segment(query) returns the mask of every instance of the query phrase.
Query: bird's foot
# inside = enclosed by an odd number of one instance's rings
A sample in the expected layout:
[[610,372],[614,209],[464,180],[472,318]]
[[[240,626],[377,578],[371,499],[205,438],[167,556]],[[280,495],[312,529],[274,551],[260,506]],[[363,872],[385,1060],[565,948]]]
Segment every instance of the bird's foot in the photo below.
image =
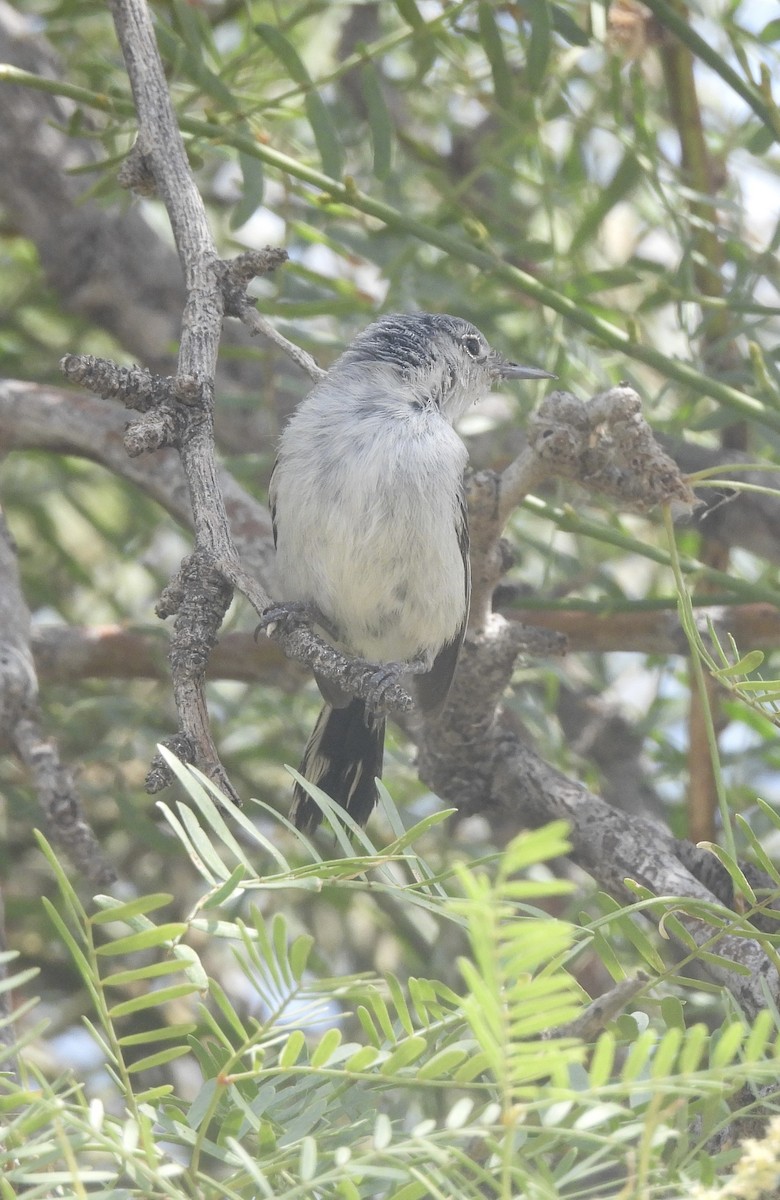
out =
[[277,629],[289,633],[303,626],[310,627],[319,626],[331,637],[335,640],[336,632],[332,624],[322,613],[316,605],[301,600],[274,604],[265,609],[255,630],[255,640],[262,631],[270,637]]
[[431,669],[432,659],[430,655],[421,654],[408,661],[393,662],[380,664],[371,677],[371,692],[366,698],[366,706],[375,713],[381,713],[385,708],[387,695],[390,689],[400,684],[405,676],[410,675],[424,674]]

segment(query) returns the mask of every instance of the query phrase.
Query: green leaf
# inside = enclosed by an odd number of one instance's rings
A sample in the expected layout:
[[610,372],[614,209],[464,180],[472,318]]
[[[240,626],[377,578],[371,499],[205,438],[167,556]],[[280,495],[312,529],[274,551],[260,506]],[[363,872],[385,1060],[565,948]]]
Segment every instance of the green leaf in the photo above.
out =
[[711,1046],[710,1055],[710,1064],[714,1067],[724,1067],[731,1063],[741,1049],[746,1033],[746,1026],[740,1021],[734,1021],[721,1030]]
[[129,918],[149,913],[169,904],[175,899],[171,893],[157,893],[137,897],[135,900],[125,903],[119,902],[110,896],[95,896],[95,902],[101,906],[102,911],[93,914],[89,919],[93,925],[100,925],[115,921],[129,922]]
[[208,896],[201,906],[206,911],[220,906],[227,900],[244,893],[240,886],[247,873],[246,865],[239,863],[234,869],[229,877]]
[[527,69],[527,81],[530,91],[535,94],[541,90],[544,83],[552,47],[552,14],[548,0],[529,0],[528,8],[531,21],[531,31],[528,48]]
[[[602,907],[612,911],[612,916],[606,919],[605,923],[619,931],[635,948],[647,964],[655,972],[660,973],[664,971],[665,965],[662,957],[646,932],[637,925],[635,917],[628,913],[624,913],[620,905],[610,897],[600,893],[599,900]],[[620,973],[616,978],[625,978],[625,970],[618,965]]]
[[241,1043],[249,1041],[249,1034],[221,986],[216,980],[212,979],[209,984],[209,992],[211,997],[224,1017],[235,1033]]
[[599,1036],[593,1051],[588,1074],[589,1086],[594,1090],[607,1084],[610,1080],[613,1072],[616,1049],[616,1040],[614,1034],[609,1030],[605,1030]]
[[710,842],[700,842],[700,847],[710,851],[721,863],[728,873],[734,887],[735,893],[746,898],[752,906],[756,906],[758,902],[754,891],[738,864],[722,847]]
[[427,1039],[421,1035],[416,1035],[401,1042],[382,1064],[379,1072],[384,1075],[391,1075],[415,1061],[427,1050]]
[[[177,809],[179,818],[188,835],[190,842],[201,861],[212,874],[216,880],[227,880],[230,875],[230,871],[219,855],[213,844],[213,840],[201,825],[198,815],[187,804],[179,803]],[[203,796],[204,801],[210,803],[209,797]]]
[[352,1072],[362,1072],[376,1062],[380,1052],[375,1046],[363,1046],[345,1061],[345,1070]]
[[492,3],[483,2],[478,5],[478,24],[481,44],[490,63],[495,100],[498,107],[508,111],[512,110],[514,101],[512,77],[507,61],[500,31],[494,15]]
[[368,993],[366,999],[373,1010],[373,1014],[377,1021],[385,1037],[390,1044],[394,1044],[397,1039],[395,1033],[388,1009],[383,997],[377,991],[373,990]]
[[96,954],[103,957],[128,954],[158,946],[169,948],[171,942],[185,934],[189,928],[185,922],[171,922],[163,925],[153,927],[112,941],[96,948]]
[[232,231],[239,228],[249,220],[262,203],[264,193],[265,175],[264,167],[261,159],[239,151],[238,159],[243,181],[243,196],[231,213],[229,226]]
[[70,914],[74,926],[84,944],[88,944],[89,940],[86,930],[87,920],[87,915],[75,891],[67,877],[57,857],[45,837],[36,828],[33,833],[54,874],[62,898]]
[[278,912],[273,915],[272,926],[272,933],[274,956],[274,961],[278,965],[280,977],[285,987],[291,987],[295,981],[289,965],[288,950],[288,929],[286,919],[282,913]]
[[569,837],[569,823],[563,820],[557,820],[534,830],[524,831],[511,840],[500,860],[500,878],[504,880],[529,867],[537,865],[541,862],[564,855],[571,849]]
[[681,1075],[692,1074],[698,1069],[709,1046],[710,1036],[708,1028],[703,1023],[697,1023],[687,1031],[683,1045],[680,1052],[678,1063],[678,1071]]
[[123,987],[129,984],[145,981],[176,973],[182,973],[185,969],[185,964],[175,959],[166,959],[159,962],[148,963],[136,968],[121,971],[103,978],[101,982],[103,988],[114,987]]
[[[777,866],[768,855],[764,847],[754,831],[749,821],[742,814],[736,813],[735,818],[735,823],[739,828],[756,861],[757,865],[767,874],[774,884],[780,887],[780,871]],[[773,896],[770,907],[775,907]],[[766,903],[765,897],[762,902],[762,908]]]
[[757,1061],[765,1054],[768,1043],[776,1031],[773,1013],[768,1009],[762,1009],[757,1015],[748,1033],[743,1052],[745,1061],[750,1062]]
[[454,1082],[459,1085],[465,1085],[490,1070],[490,1061],[488,1055],[481,1050],[477,1050],[455,1071]]
[[288,1068],[292,1066],[297,1062],[300,1055],[305,1046],[305,1034],[300,1030],[294,1030],[289,1036],[279,1055],[279,1065],[283,1068]]
[[[246,867],[248,874],[253,874],[253,867],[243,849],[227,824],[223,812],[235,823],[241,826],[248,838],[265,849],[282,870],[289,871],[290,867],[286,860],[267,839],[262,836],[254,825],[234,802],[224,795],[216,785],[195,767],[183,764],[164,746],[158,744],[158,750],[191,798],[212,832],[230,852],[235,859]],[[218,881],[208,874],[197,856],[189,849],[189,838],[162,803],[160,808],[165,814],[193,858],[194,863],[213,887]],[[225,868],[220,863],[219,876],[220,880],[228,878]]]
[[776,139],[776,135],[770,126],[762,124],[756,124],[753,132],[746,142],[745,149],[751,154],[757,157],[763,156],[773,145]]
[[318,1153],[317,1155],[317,1144],[314,1138],[307,1136],[303,1138],[301,1145],[299,1164],[299,1176],[303,1183],[308,1182],[312,1180],[316,1174]]
[[426,1080],[440,1078],[449,1079],[468,1056],[469,1051],[464,1046],[456,1046],[442,1049],[436,1053],[422,1065],[417,1073],[416,1078],[420,1080]]
[[0,977],[0,994],[10,990],[20,989],[28,982],[38,976],[40,972],[40,968],[36,967],[30,967],[14,975],[5,977]]
[[683,1031],[675,1026],[666,1031],[656,1049],[651,1066],[651,1077],[655,1079],[663,1079],[672,1074],[674,1070],[674,1066],[684,1037]]
[[195,867],[210,887],[215,887],[225,880],[227,872],[222,870],[216,878],[207,868],[191,840],[184,825],[177,815],[163,801],[158,801],[157,806],[159,810],[171,826],[178,839]]
[[128,1073],[132,1074],[163,1065],[189,1054],[191,1049],[187,1046],[177,1046],[167,1048],[137,1061],[128,1066]]
[[[247,867],[248,873],[252,874],[252,867],[241,847],[232,834],[221,814],[221,809],[230,819],[231,823],[240,826],[248,840],[261,847],[276,864],[281,871],[289,872],[291,867],[284,855],[279,851],[271,840],[263,836],[255,824],[232,800],[227,797],[209,780],[194,768],[189,768],[195,777],[203,782],[203,790],[216,799],[219,808],[212,806],[216,815],[212,817],[209,809],[209,823],[228,849]],[[255,804],[275,820],[280,821],[280,816],[274,809],[255,800]],[[205,803],[201,811],[205,811]]]
[[183,983],[153,991],[120,1003],[112,1007],[109,1011],[109,1015],[112,1019],[121,1017],[163,1005],[171,1000],[175,1000],[194,993],[198,990],[193,984]]
[[661,1003],[661,1013],[665,1024],[667,1028],[675,1027],[684,1032],[686,1027],[685,1017],[683,1007],[679,997],[671,995],[662,998]]
[[591,40],[589,33],[575,22],[568,11],[553,3],[551,10],[554,30],[566,41],[573,45],[584,47],[590,46]]
[[158,1100],[168,1097],[174,1092],[173,1084],[165,1084],[150,1088],[137,1094],[135,1098],[138,1106],[144,1104],[155,1105]]
[[130,1046],[152,1044],[162,1041],[178,1039],[188,1037],[195,1032],[198,1027],[193,1023],[180,1023],[150,1030],[145,1030],[139,1033],[129,1034],[119,1038],[119,1045],[124,1046]]
[[350,837],[369,854],[377,855],[377,850],[366,833],[343,807],[330,798],[323,790],[304,779],[297,770],[288,766],[287,769],[291,777],[314,799],[321,809],[346,859],[353,855],[353,847],[350,841]]
[[621,1073],[621,1079],[625,1082],[634,1082],[647,1072],[650,1057],[654,1050],[657,1042],[657,1036],[654,1030],[644,1030],[636,1039],[629,1048]]
[[639,184],[643,177],[643,172],[636,155],[632,150],[627,150],[608,183],[599,189],[597,201],[585,209],[579,224],[572,238],[570,248],[571,252],[578,250],[594,239],[603,222],[616,205]]
[[319,94],[315,91],[310,91],[305,97],[304,103],[307,116],[313,132],[324,173],[334,180],[341,180],[344,162],[343,152],[340,141],[327,109]]
[[414,1026],[401,985],[396,977],[392,974],[388,974],[386,979],[396,1010],[400,1023],[407,1034],[412,1035],[415,1033]]
[[289,965],[295,982],[300,983],[312,949],[315,943],[314,938],[308,934],[297,937],[290,947],[289,956]]
[[373,173],[378,180],[388,179],[392,165],[393,128],[390,114],[385,101],[379,74],[373,62],[367,61],[363,66],[360,73],[362,90],[372,142],[373,164]]
[[[400,832],[396,838],[385,846],[383,851],[383,855],[397,855],[418,841],[431,829],[448,820],[458,810],[452,809],[442,809],[432,812],[408,829]],[[380,795],[384,802],[383,806],[389,817],[392,801],[380,781],[379,785]],[[420,861],[416,854],[412,854],[412,859],[419,868]],[[438,891],[440,895],[445,895],[444,889],[440,887]]]
[[100,1003],[95,975],[87,958],[62,919],[47,897],[42,897],[41,903],[68,949],[73,960],[97,1007]]
[[[761,650],[752,650],[744,655],[736,662],[720,668],[711,668],[711,674],[717,679],[734,679],[744,675],[749,675],[763,664],[765,656]],[[764,681],[755,681],[760,684]]]
[[419,32],[426,30],[426,24],[414,0],[395,0],[395,5],[398,11],[405,21],[414,29]]
[[232,92],[214,72],[209,68],[204,60],[200,43],[194,39],[188,44],[184,43],[179,33],[170,29],[163,21],[158,19],[156,33],[161,55],[172,64],[177,75],[185,77],[205,95],[210,97],[218,109],[227,112],[235,112],[237,108],[236,100]]
[[175,25],[189,47],[198,53],[202,53],[204,47],[213,52],[215,48],[210,27],[203,13],[184,0],[173,0],[172,10],[175,18]]
[[323,1066],[327,1063],[341,1043],[342,1039],[342,1034],[340,1029],[334,1027],[326,1031],[311,1054],[310,1059],[310,1065],[314,1068]]
[[403,1185],[399,1190],[392,1192],[391,1200],[426,1200],[432,1194],[427,1185],[422,1182],[414,1182]]
[[367,1008],[363,1005],[357,1005],[356,1013],[365,1034],[374,1048],[379,1049],[381,1045],[381,1038],[377,1029]]
[[290,78],[296,83],[305,87],[311,83],[311,78],[297,51],[281,31],[276,27],[266,23],[257,23],[254,28],[275,56],[282,64]]
[[759,34],[759,40],[764,43],[773,43],[780,40],[780,18],[776,18],[769,21]]

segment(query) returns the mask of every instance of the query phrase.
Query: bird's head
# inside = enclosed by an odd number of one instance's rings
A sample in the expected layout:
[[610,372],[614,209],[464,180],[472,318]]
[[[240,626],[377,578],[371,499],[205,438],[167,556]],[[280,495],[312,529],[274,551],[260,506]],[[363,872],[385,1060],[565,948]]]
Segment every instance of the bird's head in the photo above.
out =
[[461,318],[443,314],[414,313],[383,316],[359,334],[338,362],[338,366],[388,367],[397,377],[399,385],[411,402],[423,405],[435,405],[450,422],[454,421],[489,390],[495,382],[505,379],[531,379],[554,378],[548,372],[509,361],[491,346],[475,326]]

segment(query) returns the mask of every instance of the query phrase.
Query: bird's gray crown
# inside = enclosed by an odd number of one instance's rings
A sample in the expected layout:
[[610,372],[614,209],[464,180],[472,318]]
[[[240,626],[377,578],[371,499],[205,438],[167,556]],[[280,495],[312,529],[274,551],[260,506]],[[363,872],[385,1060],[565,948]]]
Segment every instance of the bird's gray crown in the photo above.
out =
[[345,365],[380,361],[389,363],[404,372],[423,372],[434,365],[442,352],[442,340],[459,341],[470,334],[484,342],[478,330],[466,320],[445,314],[417,313],[413,314],[391,314],[383,316],[357,336],[342,356],[340,362]]

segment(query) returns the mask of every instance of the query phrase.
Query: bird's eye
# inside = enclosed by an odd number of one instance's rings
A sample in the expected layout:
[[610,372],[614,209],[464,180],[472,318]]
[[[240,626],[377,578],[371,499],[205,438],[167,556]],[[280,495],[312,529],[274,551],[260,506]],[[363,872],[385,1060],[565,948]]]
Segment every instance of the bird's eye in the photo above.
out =
[[471,335],[466,335],[463,339],[463,345],[469,356],[475,359],[480,358],[482,351],[482,344],[478,337]]

